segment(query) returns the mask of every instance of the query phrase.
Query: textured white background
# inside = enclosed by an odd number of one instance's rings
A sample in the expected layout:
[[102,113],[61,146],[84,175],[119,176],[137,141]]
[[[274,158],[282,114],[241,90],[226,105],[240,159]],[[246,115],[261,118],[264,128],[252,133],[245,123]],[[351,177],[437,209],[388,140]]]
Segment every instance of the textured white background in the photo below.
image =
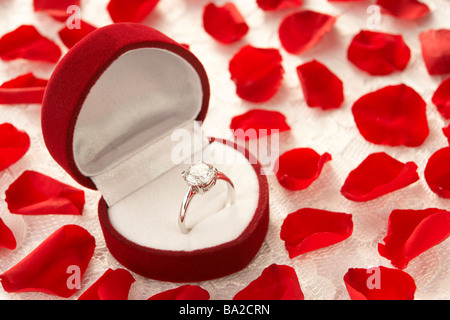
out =
[[[304,191],[292,192],[282,189],[274,176],[269,176],[271,211],[270,225],[266,240],[258,254],[248,267],[240,272],[217,280],[197,283],[211,293],[211,299],[230,299],[272,263],[286,264],[295,268],[306,299],[350,299],[342,278],[349,268],[366,268],[379,265],[392,267],[389,261],[378,255],[377,245],[386,235],[388,216],[393,209],[421,209],[431,207],[450,209],[450,200],[439,199],[429,190],[423,178],[423,172],[428,158],[434,151],[448,145],[440,129],[446,124],[431,103],[431,96],[443,77],[428,75],[421,57],[418,33],[429,28],[450,28],[450,0],[423,0],[433,10],[429,16],[419,21],[400,21],[388,16],[382,16],[381,31],[402,34],[412,51],[412,57],[406,71],[386,77],[371,77],[356,68],[346,60],[346,50],[353,36],[362,29],[366,29],[369,16],[366,10],[373,1],[358,3],[329,3],[325,0],[305,0],[303,7],[339,16],[333,30],[314,48],[299,56],[290,55],[281,48],[277,32],[281,18],[296,9],[268,14],[257,8],[254,0],[234,0],[250,27],[250,31],[242,41],[229,45],[218,44],[204,32],[201,19],[203,6],[207,0],[161,0],[156,10],[142,22],[156,28],[179,42],[186,43],[203,63],[209,75],[212,92],[209,112],[204,127],[207,134],[226,138],[230,136],[228,125],[233,116],[257,107],[284,112],[292,128],[291,132],[281,134],[281,152],[298,147],[313,147],[318,153],[329,152],[334,159],[326,165],[319,179]],[[2,105],[0,109],[0,122],[10,122],[31,136],[31,149],[19,162],[0,173],[0,216],[15,234],[18,244],[14,251],[0,249],[0,273],[7,270],[23,258],[54,231],[65,224],[77,224],[87,229],[96,239],[96,250],[82,282],[82,289],[72,297],[76,298],[108,269],[121,267],[106,249],[97,218],[98,192],[86,190],[86,206],[82,216],[47,216],[25,217],[10,214],[4,201],[4,191],[26,169],[39,171],[71,185],[78,186],[50,157],[43,142],[40,126],[40,105]],[[414,88],[428,103],[428,115],[431,132],[425,143],[418,148],[376,146],[365,141],[356,129],[351,112],[351,103],[364,94],[390,84],[404,83]],[[290,259],[279,236],[281,224],[288,213],[304,207],[309,207],[351,213],[354,221],[354,233],[350,238],[336,245]],[[236,96],[228,71],[228,62],[236,51],[246,43],[259,47],[273,47],[281,50],[286,75],[278,94],[270,102],[260,105],[246,103]],[[419,167],[420,181],[404,189],[367,203],[354,203],[340,195],[339,190],[348,174],[369,154],[378,151],[385,151],[401,161],[415,161]],[[344,81],[346,101],[340,109],[326,112],[308,108],[303,98],[295,68],[302,63],[314,59],[323,62]],[[406,270],[415,280],[417,286],[416,299],[450,299],[450,242],[447,240],[411,261]],[[63,46],[56,33],[64,26],[50,17],[32,12],[32,0],[0,0],[0,35],[10,31],[23,24],[34,24],[41,33]],[[48,78],[55,65],[22,61],[0,62],[0,83],[30,71],[39,77]],[[156,293],[182,285],[149,280],[133,274],[136,280],[130,291],[129,299],[146,299]],[[82,0],[82,18],[98,27],[110,24],[111,20],[106,10],[107,0]],[[58,299],[53,296],[37,293],[7,294],[0,287],[0,299]]]

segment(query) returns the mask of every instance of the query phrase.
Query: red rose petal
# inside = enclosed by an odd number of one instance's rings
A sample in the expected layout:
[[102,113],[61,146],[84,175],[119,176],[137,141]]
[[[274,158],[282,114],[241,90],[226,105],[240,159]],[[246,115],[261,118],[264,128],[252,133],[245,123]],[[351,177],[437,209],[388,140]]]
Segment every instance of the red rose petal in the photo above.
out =
[[[76,287],[72,286],[72,277],[77,276],[82,278],[91,259],[95,248],[95,239],[84,229],[75,225],[66,225],[57,230],[52,234],[27,256],[13,267],[0,276],[1,282],[5,291],[10,293],[15,292],[31,292],[29,291],[41,292],[67,298],[73,295],[77,291]],[[73,267],[78,273],[71,271]]]
[[104,274],[81,295],[77,300],[128,300],[128,297],[131,286],[135,281],[133,277],[130,272],[124,269],[115,269],[117,270],[108,269]]
[[429,130],[426,113],[426,103],[418,93],[408,86],[401,84],[402,85],[389,86],[365,95],[355,102],[352,108],[353,115],[357,126],[363,137],[368,141],[377,144],[395,146],[404,145],[410,147],[420,146],[425,141],[429,134]]
[[311,107],[320,107],[325,110],[330,109],[339,108],[344,100],[343,85],[342,81],[323,64],[315,60],[304,64],[297,67],[297,72],[307,104]]
[[7,225],[5,224],[1,218],[0,219],[0,248],[5,248],[10,250],[14,250],[16,248],[17,244],[14,235]]
[[79,29],[75,28],[74,29],[70,29],[66,26],[61,30],[59,31],[59,35],[62,41],[66,47],[70,48],[72,47],[83,38],[87,35],[93,31],[97,29],[97,28],[82,20],[80,22],[80,27]]
[[61,214],[64,215],[81,215],[82,213],[85,201],[84,191],[62,183],[43,174],[33,171],[25,171],[16,181],[11,184],[5,193],[6,197],[5,201],[7,202],[10,212],[15,214],[30,215]]
[[280,132],[291,130],[289,126],[286,122],[286,117],[281,113],[277,111],[272,111],[256,109],[247,112],[241,115],[235,116],[230,123],[230,127],[233,131],[234,135],[240,139],[254,139],[271,134],[273,130],[277,130]]
[[193,285],[185,285],[180,287],[162,292],[155,295],[149,298],[148,300],[209,300],[210,298],[209,292],[199,286]]
[[416,287],[414,279],[408,274],[403,271],[397,269],[387,268],[382,266],[367,269],[357,268],[350,268],[343,278],[348,292],[352,300],[414,300],[414,298]]
[[446,119],[450,119],[450,78],[448,78],[442,82],[437,89],[434,94],[432,98],[432,102],[437,108],[441,115]]
[[416,0],[398,0],[394,1],[390,0],[377,0],[376,5],[377,5],[384,9],[385,12],[400,19],[413,20],[421,18],[428,14],[430,11],[429,7],[425,4]]
[[206,32],[219,42],[226,44],[234,42],[239,40],[247,34],[249,28],[237,7],[232,2],[228,2],[221,6],[217,6],[213,3],[209,3],[204,7],[203,16],[203,25]]
[[433,208],[422,210],[394,210],[389,217],[387,235],[383,240],[385,244],[378,243],[378,250],[380,255],[390,260],[392,265],[400,269],[406,268],[409,262],[413,259],[432,247],[437,245],[442,242],[450,236],[450,212],[444,210]]
[[332,212],[323,210],[304,208],[290,214],[285,219],[281,228],[280,238],[285,242],[285,246],[289,253],[291,259],[305,253],[335,244],[344,240],[351,236],[353,229],[352,215],[344,213]]
[[236,84],[236,92],[239,97],[245,100],[256,103],[261,102],[266,102],[274,96],[280,87],[284,74],[284,70],[282,64],[282,57],[277,49],[269,49],[257,48],[247,45],[243,47],[234,55],[229,64],[229,69],[232,81]]
[[354,37],[348,49],[347,56],[349,61],[353,63],[358,68],[372,75],[388,75],[396,71],[401,71],[405,69],[411,57],[411,51],[404,41],[402,36],[378,32],[363,30]]
[[444,134],[447,138],[449,142],[450,145],[450,123],[448,126],[442,129]]
[[304,300],[304,296],[301,290],[297,275],[295,271],[291,266],[273,264],[263,270],[262,274],[256,279],[252,281],[249,285],[237,293],[233,298],[233,300]]
[[22,158],[28,150],[30,146],[30,139],[27,133],[19,130],[12,125],[8,123],[0,124],[0,171],[4,170]]
[[450,73],[450,29],[440,29],[438,30],[430,30],[422,32],[419,36],[419,38],[421,45],[423,59],[429,74],[432,75],[441,74],[445,74]]
[[34,12],[43,12],[51,16],[59,21],[65,21],[72,14],[67,12],[68,7],[74,5],[80,7],[80,0],[34,0]]
[[446,147],[439,150],[434,153],[429,159],[425,169],[424,175],[427,183],[430,189],[440,197],[450,199],[450,147]]
[[419,180],[419,176],[417,172],[418,167],[415,163],[411,162],[404,163],[400,162],[383,152],[371,154],[355,169],[350,173],[341,189],[341,193],[348,199],[355,201],[367,201],[372,200],[384,195],[405,187]]
[[310,49],[318,43],[324,35],[331,30],[337,18],[329,15],[308,10],[298,12],[285,17],[282,21],[279,28],[279,37],[282,45],[286,51],[292,54],[300,54]]
[[6,61],[14,60],[20,58],[30,60],[54,63],[58,61],[61,56],[61,50],[55,43],[41,35],[34,26],[28,25],[23,25],[0,38],[0,58]]
[[42,103],[43,97],[48,80],[40,79],[36,78],[32,73],[28,73],[8,81],[4,83],[0,86],[0,104],[21,104]]
[[154,9],[160,0],[110,0],[107,9],[110,15],[112,20],[116,23],[123,22],[134,22],[138,23],[143,21]]
[[272,11],[281,10],[298,7],[302,5],[303,0],[256,0],[257,4],[262,10],[267,11]]
[[325,163],[332,159],[331,155],[327,153],[320,155],[312,149],[308,148],[298,148],[286,152],[279,157],[275,163],[274,167],[279,169],[275,173],[278,180],[281,185],[286,188],[293,191],[305,189],[313,183],[319,176]]

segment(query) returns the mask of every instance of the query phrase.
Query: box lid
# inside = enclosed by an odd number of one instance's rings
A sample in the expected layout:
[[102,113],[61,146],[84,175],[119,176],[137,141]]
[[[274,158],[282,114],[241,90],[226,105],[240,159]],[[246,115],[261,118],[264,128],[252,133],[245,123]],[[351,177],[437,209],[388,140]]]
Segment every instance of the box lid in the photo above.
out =
[[91,33],[74,46],[62,59],[51,76],[44,96],[42,112],[42,129],[45,142],[51,155],[78,183],[89,188],[98,189],[91,177],[102,173],[144,147],[148,143],[159,139],[184,123],[195,120],[201,121],[205,118],[209,104],[210,90],[207,75],[200,61],[187,49],[153,28],[133,23],[119,23],[106,26]]

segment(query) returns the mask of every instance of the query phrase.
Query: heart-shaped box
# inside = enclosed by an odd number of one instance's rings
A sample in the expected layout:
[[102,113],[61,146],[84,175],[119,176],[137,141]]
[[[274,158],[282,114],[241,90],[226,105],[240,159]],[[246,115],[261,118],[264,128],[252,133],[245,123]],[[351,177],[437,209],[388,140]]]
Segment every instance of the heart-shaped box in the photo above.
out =
[[[208,77],[200,61],[187,49],[156,30],[140,24],[118,23],[101,28],[91,33],[74,46],[62,59],[51,76],[44,97],[42,112],[42,129],[45,142],[52,157],[81,185],[101,192],[102,196],[98,208],[99,219],[107,247],[115,258],[128,269],[146,277],[159,280],[177,282],[203,281],[228,275],[246,267],[258,252],[266,236],[269,220],[269,199],[267,181],[262,168],[246,150],[230,142],[203,138],[195,123],[204,120],[208,109],[210,93]],[[229,177],[235,185],[236,199],[232,206],[224,208],[223,204],[226,194],[225,183],[218,182],[207,194],[194,196],[185,220],[191,220],[192,230],[186,234],[180,231],[177,223],[182,201],[188,188],[180,173],[196,158],[208,159],[214,159],[212,164]],[[180,137],[190,137],[186,154],[186,140],[181,146]]]

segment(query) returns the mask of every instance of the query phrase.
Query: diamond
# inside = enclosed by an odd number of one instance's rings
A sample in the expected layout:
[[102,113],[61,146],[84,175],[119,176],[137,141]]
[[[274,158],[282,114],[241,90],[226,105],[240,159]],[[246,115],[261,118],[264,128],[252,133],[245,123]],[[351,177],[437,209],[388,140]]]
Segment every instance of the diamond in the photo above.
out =
[[203,162],[193,165],[186,170],[188,171],[183,172],[182,175],[185,180],[190,186],[197,187],[204,187],[210,185],[215,179],[217,174],[217,170],[212,166]]

